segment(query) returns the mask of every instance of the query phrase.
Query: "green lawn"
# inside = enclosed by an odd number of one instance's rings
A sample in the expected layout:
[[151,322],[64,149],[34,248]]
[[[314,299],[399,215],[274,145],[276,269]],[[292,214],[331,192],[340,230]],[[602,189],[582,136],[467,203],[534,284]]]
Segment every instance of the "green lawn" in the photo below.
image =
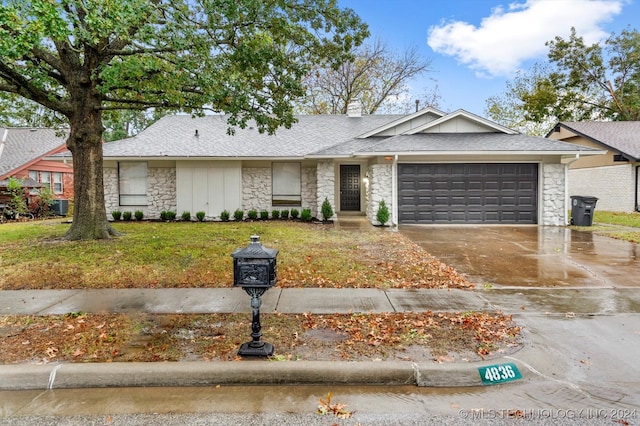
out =
[[589,227],[582,227],[572,226],[573,229],[589,232],[593,232],[597,234],[628,241],[636,243],[640,243],[640,213],[636,212],[632,213],[599,211],[596,208],[593,219],[593,226]]
[[61,239],[69,225],[57,220],[0,224],[0,289],[88,288],[232,287],[233,276],[231,252],[247,245],[251,235],[258,234],[266,247],[278,249],[278,285],[282,287],[361,287],[394,288],[468,287],[472,285],[453,270],[435,259],[415,244],[398,234],[385,229],[351,230],[338,229],[331,225],[308,224],[290,221],[206,223],[188,222],[117,222],[113,226],[124,235],[111,240],[95,241],[66,241]]

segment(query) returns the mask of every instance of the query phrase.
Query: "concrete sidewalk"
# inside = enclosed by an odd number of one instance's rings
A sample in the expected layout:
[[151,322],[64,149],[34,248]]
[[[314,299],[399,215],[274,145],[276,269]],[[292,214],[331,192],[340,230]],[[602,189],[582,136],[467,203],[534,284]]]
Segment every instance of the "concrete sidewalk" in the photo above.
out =
[[[337,313],[427,312],[503,311],[508,314],[530,313],[549,314],[564,314],[570,312],[577,314],[606,315],[620,313],[640,313],[640,288],[587,287],[583,288],[501,287],[489,289],[462,290],[456,289],[424,289],[414,290],[392,289],[384,290],[378,289],[280,288],[276,287],[268,290],[262,298],[261,312],[330,314]],[[0,315],[53,315],[75,312],[98,313],[149,313],[154,314],[247,313],[251,312],[249,296],[239,288],[221,288],[205,289],[190,288],[186,289],[109,289],[87,290],[1,290]]]
[[[550,360],[547,351],[535,345],[528,345],[513,356],[505,356],[482,362],[445,364],[404,362],[345,362],[305,361],[274,362],[246,360],[239,362],[217,362],[44,364],[0,365],[0,390],[77,388],[90,387],[179,386],[308,384],[362,384],[436,386],[447,387],[483,385],[478,369],[482,366],[511,362],[517,365],[525,381],[534,379]],[[603,315],[640,313],[640,288],[506,288],[493,289],[459,290],[298,289],[271,288],[263,298],[262,312],[299,313],[326,313],[424,311],[501,311],[533,319],[537,317],[563,317],[568,314]],[[109,312],[184,313],[217,313],[250,312],[249,297],[240,289],[134,289],[1,291],[0,315],[50,315],[81,311],[89,313]]]

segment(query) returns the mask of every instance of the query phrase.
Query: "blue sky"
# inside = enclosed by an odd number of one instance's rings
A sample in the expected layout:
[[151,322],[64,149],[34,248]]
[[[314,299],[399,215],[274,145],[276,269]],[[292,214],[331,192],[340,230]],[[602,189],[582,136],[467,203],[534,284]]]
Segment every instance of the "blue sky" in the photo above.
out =
[[528,69],[533,63],[546,60],[547,48],[544,43],[557,35],[567,38],[572,25],[588,44],[604,40],[613,32],[618,33],[624,28],[640,29],[640,0],[394,0],[337,0],[341,6],[353,9],[369,26],[372,38],[378,38],[385,42],[394,50],[400,52],[415,46],[424,57],[431,59],[433,72],[420,79],[411,82],[412,91],[417,94],[424,93],[436,84],[442,97],[441,108],[447,112],[461,108],[484,116],[485,100],[504,91],[506,81],[512,78],[518,69]]

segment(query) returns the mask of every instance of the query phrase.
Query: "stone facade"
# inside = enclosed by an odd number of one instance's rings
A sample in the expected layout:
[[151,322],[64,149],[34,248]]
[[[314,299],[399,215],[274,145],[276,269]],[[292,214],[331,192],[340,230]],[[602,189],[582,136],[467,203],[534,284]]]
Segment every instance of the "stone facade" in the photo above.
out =
[[254,210],[258,211],[265,210],[270,211],[272,202],[271,193],[271,182],[272,176],[270,168],[267,167],[263,168],[242,168],[242,207],[245,211]]
[[166,210],[176,211],[176,169],[171,167],[148,168],[147,187],[147,206],[119,206],[119,194],[118,175],[117,168],[113,167],[107,167],[103,169],[103,179],[105,194],[105,205],[108,218],[111,218],[110,212],[115,210],[126,211],[132,211],[139,210],[143,211],[145,219],[156,219],[160,217],[160,212]]
[[542,205],[541,224],[551,226],[561,226],[566,225],[565,220],[566,215],[565,194],[565,164],[542,164]]
[[317,193],[317,171],[315,167],[309,167],[305,168],[302,168],[301,185],[302,185],[301,192],[301,200],[302,208],[311,208],[312,211],[312,215],[317,217],[318,212],[315,207],[316,207],[318,198]]
[[390,212],[392,212],[394,202],[392,189],[393,185],[392,172],[393,167],[392,164],[374,164],[368,167],[369,179],[369,183],[367,191],[366,214],[369,219],[372,223],[377,224],[376,216],[380,201],[384,200]]
[[630,212],[634,212],[635,190],[635,165],[631,164],[622,164],[624,165],[607,166],[590,168],[572,169],[569,172],[569,195],[594,196],[598,198],[596,205],[596,210]]
[[335,219],[336,206],[333,203],[335,199],[335,166],[333,161],[319,161],[317,165],[317,200],[315,206],[315,212],[312,206],[312,215],[316,217],[321,210],[322,204],[324,202],[325,198],[332,202],[332,207],[334,211],[334,215],[333,219]]

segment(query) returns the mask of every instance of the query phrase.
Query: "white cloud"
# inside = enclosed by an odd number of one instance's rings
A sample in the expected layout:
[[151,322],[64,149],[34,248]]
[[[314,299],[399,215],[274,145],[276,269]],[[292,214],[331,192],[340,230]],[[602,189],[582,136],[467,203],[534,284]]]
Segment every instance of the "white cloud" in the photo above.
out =
[[609,35],[599,26],[621,12],[624,0],[527,0],[523,3],[513,2],[506,7],[499,6],[492,10],[491,15],[483,19],[479,27],[460,21],[449,21],[429,28],[428,45],[437,53],[454,57],[461,63],[476,71],[479,75],[486,74],[490,76],[511,76],[525,60],[545,57],[548,51],[544,43],[558,36],[565,38],[569,36],[571,27],[575,27],[578,35],[584,38],[586,44],[592,44],[605,38]]

